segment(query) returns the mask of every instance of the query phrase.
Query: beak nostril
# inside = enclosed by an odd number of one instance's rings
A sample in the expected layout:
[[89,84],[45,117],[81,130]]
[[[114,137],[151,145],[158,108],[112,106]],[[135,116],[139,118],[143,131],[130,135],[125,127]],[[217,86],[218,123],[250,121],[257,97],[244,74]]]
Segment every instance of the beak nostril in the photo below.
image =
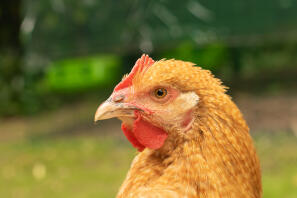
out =
[[119,102],[123,101],[124,97],[124,95],[118,95],[114,97],[113,100],[115,102]]

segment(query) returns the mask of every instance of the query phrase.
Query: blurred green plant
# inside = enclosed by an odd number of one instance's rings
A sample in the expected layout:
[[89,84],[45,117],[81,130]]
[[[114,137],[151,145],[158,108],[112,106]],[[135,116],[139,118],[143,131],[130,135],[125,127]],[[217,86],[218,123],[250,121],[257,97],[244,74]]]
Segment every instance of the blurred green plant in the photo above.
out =
[[55,62],[50,65],[46,73],[45,80],[46,85],[49,89],[53,91],[64,92],[75,92],[80,91],[94,87],[102,86],[107,86],[116,80],[119,75],[120,67],[120,61],[119,57],[112,55],[102,55],[100,56],[95,56],[79,58],[67,59]]
[[[264,79],[262,74],[269,74],[272,70],[276,73],[287,70],[285,75],[271,86],[270,90],[281,90],[288,87],[277,85],[290,75],[290,84],[294,87],[297,61],[296,26],[297,17],[296,13],[297,3],[292,1],[266,0],[260,3],[234,0],[227,4],[218,0],[206,1],[190,1],[186,3],[179,1],[135,1],[125,0],[117,7],[113,1],[71,0],[56,1],[50,0],[39,1],[29,0],[20,0],[16,1],[3,1],[0,5],[0,48],[0,116],[37,112],[42,108],[53,106],[68,100],[67,96],[59,99],[58,94],[79,96],[80,92],[86,92],[97,86],[105,87],[112,84],[111,80],[116,78],[113,73],[120,73],[116,67],[110,66],[101,67],[100,64],[109,65],[96,57],[82,58],[71,58],[99,53],[111,53],[118,54],[130,66],[142,52],[153,54],[153,59],[166,58],[172,58],[191,61],[204,68],[212,70],[215,74],[224,81],[236,81],[234,84],[241,84],[236,80],[244,78],[250,78],[249,82],[255,81],[255,77]],[[129,71],[131,67],[124,67],[125,71]],[[266,82],[271,85],[271,79]]]
[[22,19],[21,12],[21,0],[17,0],[13,1],[1,1],[0,6],[0,115],[4,113],[9,114],[15,114],[19,108],[20,102],[19,98],[23,90],[24,82],[21,65],[22,65],[23,46],[19,37],[20,27]]
[[229,63],[229,57],[230,59],[228,48],[225,44],[221,43],[212,43],[202,47],[196,46],[198,45],[193,42],[187,41],[188,42],[183,42],[175,48],[164,53],[162,56],[167,58],[169,59],[171,58],[178,59],[195,63],[199,66],[203,67],[204,69],[208,69],[213,71],[214,72],[218,71],[221,67],[227,66],[228,61]]
[[[14,81],[12,85],[1,84],[1,73],[0,76],[0,86],[1,90],[0,97],[0,115],[7,116],[21,114],[31,114],[39,112],[39,111],[58,107],[61,104],[68,101],[72,101],[83,93],[87,93],[96,88],[98,90],[104,91],[113,84],[116,80],[120,78],[120,74],[122,73],[121,60],[120,56],[102,54],[101,55],[80,57],[64,59],[53,62],[46,67],[27,69],[19,77],[21,81]],[[13,94],[15,91],[19,91],[17,93]]]

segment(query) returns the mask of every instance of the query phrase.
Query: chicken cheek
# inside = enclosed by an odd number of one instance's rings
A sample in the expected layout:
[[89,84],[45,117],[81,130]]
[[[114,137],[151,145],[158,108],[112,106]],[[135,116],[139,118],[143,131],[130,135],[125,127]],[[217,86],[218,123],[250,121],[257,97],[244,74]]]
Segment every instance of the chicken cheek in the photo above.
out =
[[122,128],[122,129],[125,135],[134,147],[138,149],[138,151],[142,151],[145,147],[152,149],[158,149],[163,146],[164,143],[168,135],[165,131],[143,120],[140,115],[136,113],[137,118],[136,119],[133,124],[133,128],[131,132],[123,123]]

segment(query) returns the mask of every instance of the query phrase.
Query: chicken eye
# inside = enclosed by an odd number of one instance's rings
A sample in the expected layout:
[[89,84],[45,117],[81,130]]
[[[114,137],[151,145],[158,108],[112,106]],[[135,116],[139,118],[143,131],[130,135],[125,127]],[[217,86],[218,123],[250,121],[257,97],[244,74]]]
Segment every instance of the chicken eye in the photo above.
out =
[[167,94],[167,90],[163,88],[157,88],[159,89],[155,89],[154,93],[155,97],[157,97],[159,99],[164,98]]

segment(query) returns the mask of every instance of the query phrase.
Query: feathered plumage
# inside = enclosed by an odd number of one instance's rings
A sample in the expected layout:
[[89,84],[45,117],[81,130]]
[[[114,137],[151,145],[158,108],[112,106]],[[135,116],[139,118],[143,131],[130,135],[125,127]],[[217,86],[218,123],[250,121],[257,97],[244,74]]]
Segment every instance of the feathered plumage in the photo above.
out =
[[[162,60],[155,62],[144,54],[136,63],[130,74],[116,87],[110,98],[97,109],[95,120],[117,117],[123,121],[122,128],[129,141],[141,152],[135,157],[127,176],[118,194],[117,198],[156,197],[168,198],[179,197],[193,198],[226,197],[242,197],[257,198],[261,197],[261,176],[259,162],[250,136],[248,127],[240,111],[225,92],[225,87],[208,70],[204,70],[192,63],[176,60]],[[165,92],[165,96],[159,97]]]

